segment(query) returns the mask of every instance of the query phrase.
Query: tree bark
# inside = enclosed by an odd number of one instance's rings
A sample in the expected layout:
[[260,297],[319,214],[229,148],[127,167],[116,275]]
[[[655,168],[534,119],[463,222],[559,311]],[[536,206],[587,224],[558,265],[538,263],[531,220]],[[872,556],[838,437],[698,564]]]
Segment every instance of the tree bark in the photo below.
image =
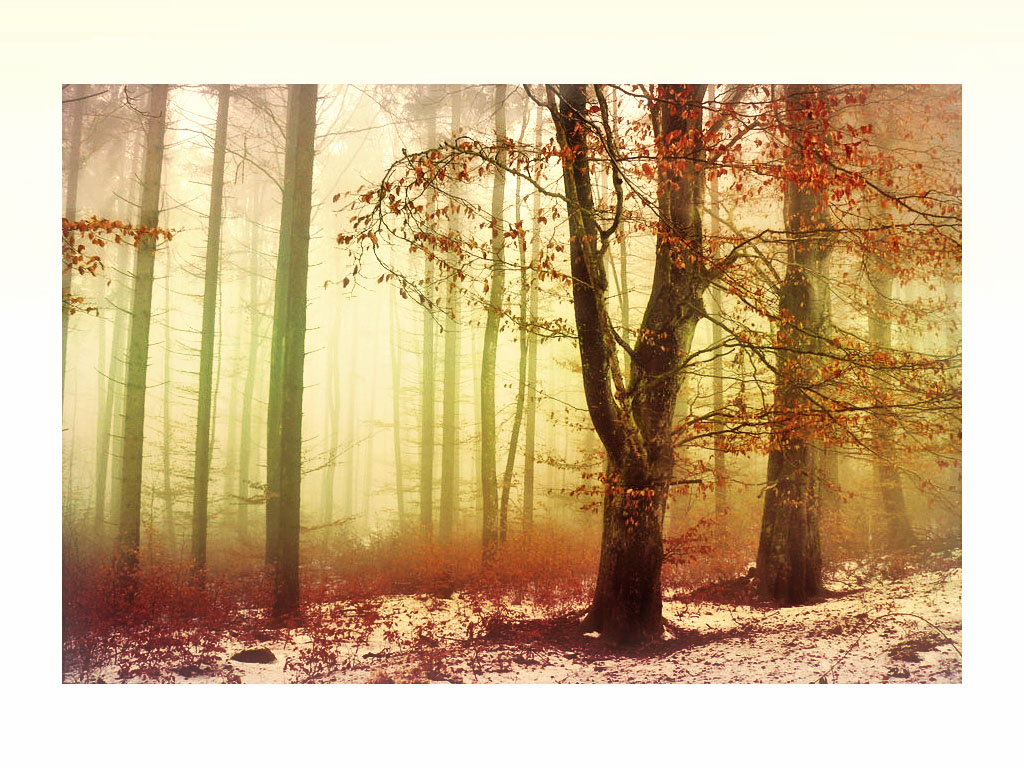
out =
[[277,619],[297,612],[299,605],[299,545],[303,376],[305,343],[308,257],[317,90],[317,85],[289,85],[287,142],[272,342],[271,373],[268,403],[268,521],[267,554],[274,571],[274,596],[272,615]]
[[[125,392],[125,404],[118,546],[119,569],[128,583],[129,588],[133,588],[140,541],[142,473],[146,386],[154,277],[156,239],[154,234],[142,234],[136,255]],[[147,126],[140,222],[142,228],[155,229],[158,225],[161,178],[168,85],[155,85],[151,87],[147,113]]]
[[481,461],[483,516],[482,537],[483,556],[485,561],[492,559],[499,539],[499,511],[496,458],[497,445],[496,440],[495,387],[497,345],[505,281],[503,258],[504,249],[503,214],[505,176],[501,166],[505,165],[507,152],[505,145],[505,85],[496,85],[494,94],[496,153],[496,164],[491,204],[491,261],[488,311],[484,332],[480,379],[481,393]]
[[230,91],[230,85],[218,86],[218,107],[216,123],[205,268],[205,278],[200,356],[199,392],[194,472],[191,555],[195,569],[201,574],[206,567],[208,516],[208,494],[211,458],[211,407],[213,364],[219,271],[226,139]]
[[595,594],[583,626],[614,642],[632,644],[659,637],[662,631],[661,600],[662,523],[673,466],[672,422],[681,378],[680,361],[688,352],[696,324],[704,312],[701,297],[710,279],[702,263],[702,239],[699,203],[703,185],[701,129],[701,105],[706,86],[659,86],[652,107],[652,123],[658,156],[659,212],[655,268],[651,294],[632,354],[628,392],[621,375],[615,337],[606,301],[609,286],[603,259],[619,220],[604,230],[595,216],[584,120],[589,111],[584,86],[564,85],[548,89],[548,102],[562,150],[563,178],[568,206],[573,299],[586,398],[592,422],[606,450],[608,460],[601,556]]
[[760,596],[789,604],[801,604],[821,593],[821,559],[818,500],[816,494],[818,471],[809,403],[803,391],[815,383],[817,365],[814,352],[820,348],[824,322],[825,295],[820,275],[830,248],[828,229],[830,222],[823,194],[804,178],[800,138],[820,130],[806,103],[816,100],[816,89],[787,85],[785,92],[786,119],[797,146],[791,150],[784,202],[785,225],[789,236],[788,261],[780,297],[780,325],[777,335],[777,371],[763,517],[756,568]]

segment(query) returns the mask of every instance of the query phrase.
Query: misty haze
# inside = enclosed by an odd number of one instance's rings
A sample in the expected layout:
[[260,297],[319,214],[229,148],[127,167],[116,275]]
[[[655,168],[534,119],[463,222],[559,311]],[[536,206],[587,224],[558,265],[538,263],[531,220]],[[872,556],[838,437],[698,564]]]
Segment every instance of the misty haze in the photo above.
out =
[[73,85],[63,86],[62,678],[65,683],[612,682],[957,683],[961,681],[961,88],[935,85]]

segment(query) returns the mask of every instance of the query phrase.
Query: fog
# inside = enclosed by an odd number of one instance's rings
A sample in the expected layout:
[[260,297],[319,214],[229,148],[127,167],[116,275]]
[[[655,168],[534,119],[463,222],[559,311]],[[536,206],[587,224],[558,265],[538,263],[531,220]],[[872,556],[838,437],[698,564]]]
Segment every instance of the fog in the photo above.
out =
[[[587,592],[597,571],[612,463],[588,407],[570,262],[570,211],[560,163],[567,155],[553,120],[557,90],[509,85],[496,105],[493,85],[321,85],[317,87],[301,404],[300,565],[304,591],[315,573],[375,571],[374,557],[426,547],[436,565],[410,561],[389,587],[438,575],[457,581],[489,568],[484,488],[501,490],[512,434],[514,461],[498,559],[507,571],[518,554],[532,579],[545,552]],[[920,546],[960,546],[960,89],[935,86],[868,87],[837,87],[825,156],[847,165],[828,182],[825,273],[810,276],[810,303],[823,302],[828,351],[819,354],[812,410],[821,557],[828,564]],[[706,239],[700,256],[710,276],[689,342],[678,357],[679,385],[671,426],[674,460],[660,519],[666,585],[693,585],[746,572],[758,556],[766,498],[776,491],[768,457],[778,442],[777,376],[785,373],[786,277],[794,262],[793,206],[779,181],[792,171],[793,136],[768,124],[790,96],[778,86],[719,86],[704,95],[700,194],[696,225]],[[231,86],[226,136],[213,358],[205,569],[211,574],[255,572],[265,566],[268,484],[267,431],[275,293],[288,162],[289,90],[284,85]],[[139,560],[188,566],[192,559],[202,330],[218,103],[216,86],[173,85],[166,106],[159,204],[156,245],[143,432]],[[107,562],[122,544],[124,394],[137,248],[104,230],[86,252],[103,259],[95,274],[72,268],[63,401],[63,533],[65,556]],[[672,171],[649,126],[657,102],[643,86],[604,87],[587,95],[595,222],[605,228],[606,308],[619,343],[609,364],[626,372],[614,400],[626,409],[643,386],[629,387],[631,356],[639,351],[665,234]],[[70,218],[140,223],[150,86],[90,84],[64,87],[64,190],[76,185]],[[482,427],[482,370],[498,261],[504,282],[494,367],[494,432]],[[446,366],[454,376],[454,439],[445,446]],[[445,448],[454,459],[454,499],[441,500]],[[536,374],[520,384],[526,364],[527,337],[536,340]],[[500,220],[491,227],[497,168],[503,175]],[[498,483],[484,477],[492,437]],[[529,409],[536,399],[532,457],[527,456]],[[898,525],[885,493],[900,493]],[[507,139],[494,139],[499,110]]]

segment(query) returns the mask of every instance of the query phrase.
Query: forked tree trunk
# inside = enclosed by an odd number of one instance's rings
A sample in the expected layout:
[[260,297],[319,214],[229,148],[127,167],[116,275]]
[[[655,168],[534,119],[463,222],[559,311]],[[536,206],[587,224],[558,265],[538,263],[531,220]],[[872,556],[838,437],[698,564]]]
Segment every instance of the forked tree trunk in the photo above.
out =
[[277,619],[297,612],[299,605],[299,545],[303,374],[305,345],[308,257],[317,90],[317,85],[289,85],[288,93],[287,143],[272,343],[271,370],[268,404],[268,527],[267,554],[274,571],[274,596],[272,615]]
[[[629,387],[632,397],[626,398],[607,301],[608,283],[603,260],[616,226],[605,229],[595,217],[584,116],[589,113],[584,86],[566,85],[548,89],[548,102],[563,152],[563,179],[568,203],[573,299],[585,391],[590,417],[609,457],[600,563],[593,601],[583,626],[614,642],[631,644],[661,637],[661,582],[663,513],[673,470],[672,424],[681,377],[680,362],[688,352],[696,324],[703,313],[701,298],[710,276],[700,266],[703,251],[699,202],[703,185],[701,129],[701,105],[706,86],[660,86],[652,106],[652,123],[658,155],[659,217],[655,270],[651,294],[632,354]],[[601,117],[606,118],[606,104],[599,98]],[[613,175],[617,196],[621,193],[620,179]]]
[[[143,234],[137,249],[125,388],[125,403],[118,545],[119,569],[129,588],[133,588],[140,542],[142,473],[146,388],[154,277],[156,241],[154,234]],[[140,223],[143,228],[154,229],[158,226],[160,191],[168,85],[153,85],[149,97]]]
[[208,519],[208,495],[211,459],[211,413],[213,365],[218,289],[226,140],[230,89],[230,85],[219,85],[218,90],[218,109],[216,123],[205,268],[205,277],[200,358],[197,428],[195,448],[191,554],[195,569],[201,574],[206,566]]

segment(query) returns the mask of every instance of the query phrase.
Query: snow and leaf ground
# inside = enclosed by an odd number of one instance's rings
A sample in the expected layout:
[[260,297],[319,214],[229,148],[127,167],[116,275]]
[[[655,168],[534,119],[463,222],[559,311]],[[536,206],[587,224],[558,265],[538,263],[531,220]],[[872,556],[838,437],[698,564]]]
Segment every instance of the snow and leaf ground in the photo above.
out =
[[[64,682],[289,683],[938,683],[961,683],[961,554],[954,551],[915,566],[853,563],[833,572],[827,597],[812,605],[782,608],[757,602],[745,578],[664,596],[666,629],[662,640],[637,649],[620,649],[579,630],[584,605],[577,602],[541,606],[519,596],[486,597],[473,593],[394,595],[356,601],[339,601],[309,607],[302,626],[291,629],[230,629],[215,635],[197,628],[184,638],[176,627],[173,641],[157,632],[114,633],[96,639],[93,653],[75,656],[96,662],[70,663],[65,651]],[[254,663],[232,659],[239,651],[269,649],[274,661]]]

